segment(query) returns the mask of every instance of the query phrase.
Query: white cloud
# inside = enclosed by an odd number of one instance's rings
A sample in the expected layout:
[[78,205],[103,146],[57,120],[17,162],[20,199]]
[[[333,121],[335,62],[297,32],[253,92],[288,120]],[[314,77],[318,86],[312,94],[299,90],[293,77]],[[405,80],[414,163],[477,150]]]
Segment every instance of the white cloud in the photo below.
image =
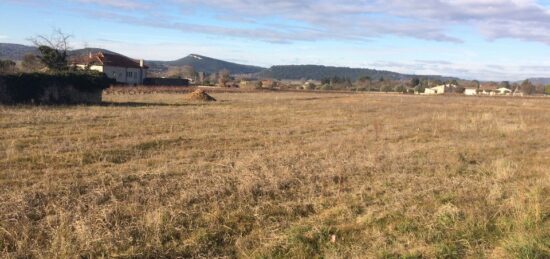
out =
[[516,81],[528,78],[547,76],[550,69],[550,64],[541,65],[515,64],[503,65],[474,63],[466,62],[456,62],[423,60],[419,60],[412,62],[397,62],[379,61],[370,63],[369,65],[382,69],[409,74],[428,75],[450,75],[466,79],[478,79],[498,81],[508,80],[511,81]]
[[148,8],[151,6],[150,5],[141,1],[129,0],[71,0],[83,3],[88,3],[101,5],[113,7],[117,8],[130,9],[141,9]]
[[[438,41],[461,42],[456,36],[448,35],[449,28],[455,25],[465,25],[472,26],[488,39],[513,38],[550,44],[550,9],[532,0],[427,0],[421,1],[399,0],[376,0],[372,1],[360,0],[301,0],[297,1],[285,0],[281,1],[263,0],[172,0],[189,8],[196,6],[204,6],[237,16],[255,17],[259,19],[266,16],[283,18],[307,24],[323,32],[317,36],[329,34],[335,38],[342,36],[349,38],[368,38],[388,34]],[[295,40],[291,34],[289,40]]]
[[[92,9],[83,6],[80,11],[90,16],[90,10],[103,14],[97,17],[128,23],[208,34],[229,36],[254,39],[270,42],[312,41],[329,39],[340,40],[358,40],[365,41],[387,35],[401,36],[433,41],[439,41],[459,43],[465,40],[459,35],[454,35],[451,31],[456,26],[464,26],[472,28],[489,40],[508,38],[539,42],[550,44],[550,8],[534,0],[427,0],[421,1],[397,0],[241,0],[69,0],[74,2],[105,7]],[[217,13],[211,18],[218,21],[214,24],[206,22],[197,14],[205,11]],[[37,0],[22,0],[26,3],[41,3]],[[191,21],[184,18],[194,16],[195,20]],[[62,5],[63,1],[58,0],[54,2]],[[174,11],[181,11],[180,15],[175,15]],[[246,26],[231,26],[239,23]]]

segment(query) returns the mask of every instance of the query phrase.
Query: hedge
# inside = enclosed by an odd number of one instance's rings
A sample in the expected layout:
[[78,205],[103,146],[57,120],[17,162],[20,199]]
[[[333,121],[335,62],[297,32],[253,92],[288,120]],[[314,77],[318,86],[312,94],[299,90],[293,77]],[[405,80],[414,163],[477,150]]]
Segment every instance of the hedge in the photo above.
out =
[[54,103],[93,103],[98,102],[97,97],[101,102],[101,92],[115,82],[102,73],[91,71],[72,71],[70,72],[48,73],[26,73],[0,76],[0,103],[5,103],[9,104],[18,103],[39,103],[43,104]]

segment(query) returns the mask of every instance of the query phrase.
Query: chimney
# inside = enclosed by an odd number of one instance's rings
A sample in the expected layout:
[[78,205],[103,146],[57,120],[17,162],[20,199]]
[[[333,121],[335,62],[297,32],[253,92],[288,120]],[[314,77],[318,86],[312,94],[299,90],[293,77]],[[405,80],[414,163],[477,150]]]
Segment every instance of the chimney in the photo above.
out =
[[142,59],[139,60],[140,66],[140,67],[144,67],[144,60]]

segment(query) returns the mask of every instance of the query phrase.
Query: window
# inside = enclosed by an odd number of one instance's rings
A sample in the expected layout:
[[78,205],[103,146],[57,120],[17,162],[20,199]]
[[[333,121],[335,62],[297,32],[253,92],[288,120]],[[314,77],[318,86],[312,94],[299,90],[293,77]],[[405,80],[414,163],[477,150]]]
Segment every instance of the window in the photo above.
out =
[[133,72],[127,72],[127,77],[131,77],[129,78],[133,77]]

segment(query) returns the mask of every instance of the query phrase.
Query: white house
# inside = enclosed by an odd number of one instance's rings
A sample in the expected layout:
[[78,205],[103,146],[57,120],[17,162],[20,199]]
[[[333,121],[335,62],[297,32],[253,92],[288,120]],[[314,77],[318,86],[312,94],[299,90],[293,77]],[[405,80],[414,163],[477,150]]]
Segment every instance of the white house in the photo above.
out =
[[83,69],[89,66],[89,69],[99,71],[104,73],[109,77],[115,79],[117,83],[132,84],[143,84],[143,82],[146,77],[148,66],[145,65],[143,60],[136,60],[120,55],[99,52],[95,54],[91,53],[87,56],[82,57],[74,62],[76,66]]
[[477,95],[477,88],[465,88],[464,93],[466,95],[470,96]]
[[449,84],[445,84],[443,85],[439,85],[435,87],[425,89],[424,94],[429,95],[439,94],[443,94],[452,92],[452,89],[457,87],[455,86],[457,85]]
[[504,87],[503,87],[496,89],[496,93],[498,93],[500,95],[510,95],[512,94],[512,90],[509,89]]

